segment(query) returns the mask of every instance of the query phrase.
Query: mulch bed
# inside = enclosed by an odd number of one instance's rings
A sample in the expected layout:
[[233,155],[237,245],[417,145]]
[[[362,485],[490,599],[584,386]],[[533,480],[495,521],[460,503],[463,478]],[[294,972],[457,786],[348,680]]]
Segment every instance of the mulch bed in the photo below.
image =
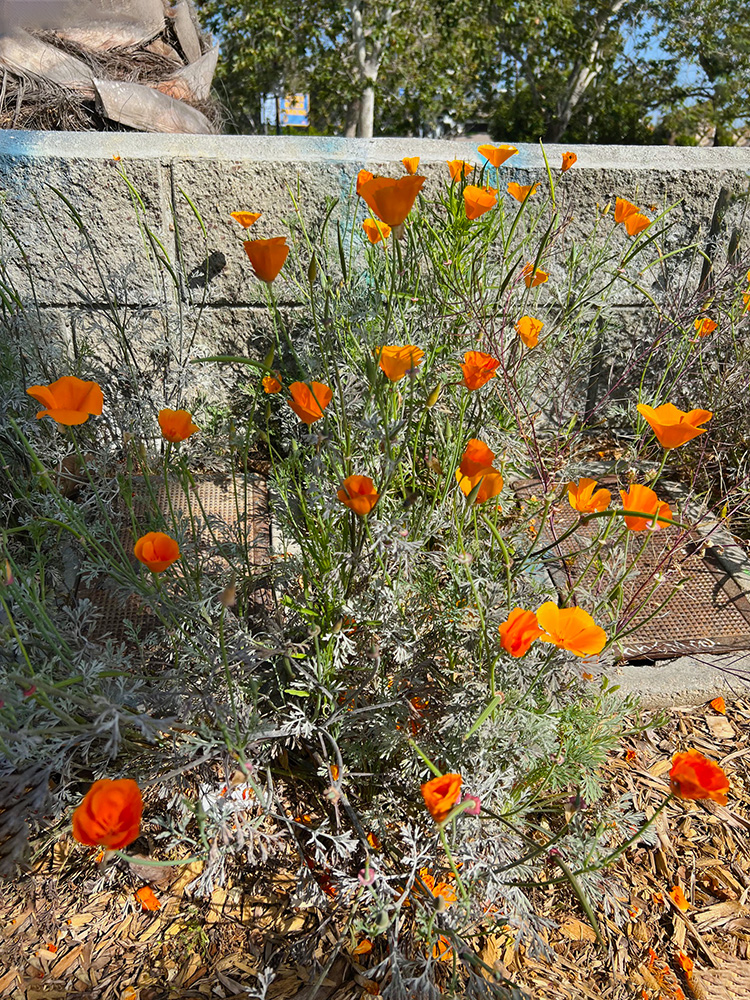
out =
[[[505,971],[535,1000],[619,1000],[737,1000],[750,996],[750,810],[748,773],[750,701],[728,702],[725,716],[709,706],[673,709],[656,721],[660,724],[623,743],[606,764],[613,796],[632,793],[638,807],[651,816],[668,791],[669,762],[675,750],[695,747],[722,765],[732,781],[728,808],[704,802],[673,803],[656,819],[657,846],[632,848],[612,869],[613,882],[626,887],[622,897],[632,920],[621,928],[597,911],[609,953],[602,951],[586,918],[566,889],[550,888],[539,904],[559,926],[549,934],[550,959],[532,958],[502,938],[486,938],[481,958]],[[312,1000],[317,976],[297,959],[317,937],[316,958],[325,966],[339,944],[335,919],[319,931],[322,916],[316,909],[294,909],[289,901],[295,878],[292,872],[272,871],[257,885],[239,868],[207,899],[193,897],[188,889],[202,869],[200,861],[185,869],[127,869],[121,865],[105,890],[92,852],[87,853],[64,837],[43,854],[33,875],[0,886],[0,997],[50,998],[76,996],[83,1000],[155,1000],[166,997],[243,998],[267,967],[277,974],[267,991],[268,1000]],[[345,1000],[378,995],[378,985],[367,975],[378,959],[377,946],[370,953],[355,955],[342,947],[315,995],[322,1000]],[[160,903],[158,912],[144,911],[134,893],[149,881]],[[689,908],[681,911],[669,895],[679,885]]]

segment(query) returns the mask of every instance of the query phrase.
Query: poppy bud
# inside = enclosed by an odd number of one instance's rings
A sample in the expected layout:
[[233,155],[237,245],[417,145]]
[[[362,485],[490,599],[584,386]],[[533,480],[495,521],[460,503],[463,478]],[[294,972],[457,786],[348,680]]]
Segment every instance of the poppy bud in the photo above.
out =
[[439,383],[432,391],[428,397],[426,404],[426,408],[429,409],[433,407],[437,402],[441,392],[441,386]]
[[311,285],[315,282],[317,275],[317,263],[315,255],[313,253],[308,269],[308,280]]

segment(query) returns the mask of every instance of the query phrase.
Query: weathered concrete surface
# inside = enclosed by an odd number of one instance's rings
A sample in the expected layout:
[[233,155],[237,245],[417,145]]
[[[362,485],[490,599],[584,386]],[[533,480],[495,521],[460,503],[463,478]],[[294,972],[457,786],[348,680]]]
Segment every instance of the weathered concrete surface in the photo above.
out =
[[691,656],[641,666],[632,664],[610,665],[595,672],[607,676],[611,683],[620,685],[622,693],[637,695],[643,707],[658,709],[676,705],[701,704],[721,695],[726,698],[745,697],[750,693],[750,652],[699,657]]
[[[400,176],[403,155],[420,155],[426,195],[436,195],[447,176],[446,159],[463,158],[479,166],[484,162],[473,143],[402,139],[353,140],[329,138],[154,135],[111,133],[43,133],[8,131],[0,135],[0,188],[6,192],[4,216],[26,250],[40,303],[65,306],[87,294],[96,297],[101,280],[89,258],[83,237],[53,189],[57,188],[79,210],[96,249],[104,254],[111,272],[126,277],[130,302],[144,305],[154,301],[149,275],[132,262],[142,260],[143,222],[169,251],[175,252],[175,223],[179,227],[186,262],[200,260],[203,246],[225,257],[226,266],[210,284],[209,302],[253,305],[264,303],[263,290],[250,278],[242,252],[239,228],[227,218],[230,210],[245,208],[264,212],[252,235],[278,235],[281,222],[293,219],[296,198],[312,230],[322,220],[327,198],[347,199],[359,168]],[[722,189],[727,193],[719,232],[725,243],[733,231],[750,233],[747,196],[750,149],[712,148],[575,146],[579,162],[562,177],[556,170],[566,146],[549,146],[546,151],[556,179],[557,201],[562,217],[572,217],[564,239],[585,239],[592,231],[598,205],[601,212],[619,195],[637,203],[653,217],[670,205],[681,202],[671,215],[670,244],[705,243]],[[509,180],[527,183],[547,176],[540,147],[521,143],[518,154],[484,178],[504,190]],[[610,239],[613,251],[628,243],[622,227],[613,228],[610,213],[598,222],[602,239]],[[29,287],[29,275],[6,238],[3,249],[23,289]],[[276,289],[283,300],[294,300],[294,283],[285,278]],[[117,170],[123,168],[144,203],[140,207]],[[191,199],[206,225],[206,238],[182,191]],[[53,236],[40,217],[40,205],[56,227]],[[552,276],[563,264],[554,252],[551,259]],[[658,274],[652,273],[645,282],[658,285]],[[516,204],[505,194],[510,209]]]

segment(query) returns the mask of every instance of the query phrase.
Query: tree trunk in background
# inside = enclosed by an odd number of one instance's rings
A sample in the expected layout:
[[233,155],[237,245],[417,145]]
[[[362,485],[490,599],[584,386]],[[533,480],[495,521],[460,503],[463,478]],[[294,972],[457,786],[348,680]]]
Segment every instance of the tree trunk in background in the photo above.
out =
[[[363,21],[363,0],[352,0],[351,7],[353,41],[360,82],[363,88],[359,104],[359,116],[357,130],[357,137],[371,138],[373,134],[375,101],[375,87],[383,50],[384,38],[377,38],[372,44],[369,56],[367,50],[365,29]],[[392,11],[388,10],[386,17],[386,25],[390,22]]]
[[597,22],[586,53],[578,61],[571,72],[565,94],[558,102],[556,119],[548,126],[545,136],[547,142],[559,142],[567,128],[575,108],[588,87],[595,80],[601,69],[598,60],[603,38],[609,23],[625,4],[626,0],[616,0]]
[[375,99],[374,80],[373,83],[366,86],[363,91],[360,103],[360,111],[357,132],[357,137],[369,138],[373,137],[374,117]]
[[360,113],[360,100],[351,101],[347,108],[344,136],[348,138],[356,137]]

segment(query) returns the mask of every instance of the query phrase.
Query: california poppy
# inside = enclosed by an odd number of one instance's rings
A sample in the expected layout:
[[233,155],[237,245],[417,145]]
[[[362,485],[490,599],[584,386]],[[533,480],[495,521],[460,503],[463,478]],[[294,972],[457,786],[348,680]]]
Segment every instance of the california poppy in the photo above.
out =
[[368,218],[363,221],[363,228],[368,239],[372,244],[376,244],[385,239],[391,234],[391,227],[385,223],[372,218]]
[[308,426],[322,418],[324,409],[329,405],[333,395],[332,390],[324,384],[314,381],[309,384],[300,382],[290,383],[289,390],[292,397],[288,402],[290,406],[300,419]]
[[614,218],[616,223],[624,223],[628,217],[635,214],[639,211],[637,206],[626,200],[618,197],[616,200],[616,204]]
[[286,237],[275,237],[270,239],[249,240],[244,242],[244,247],[256,277],[270,285],[278,275],[289,253],[289,248],[286,244]]
[[544,325],[543,321],[527,315],[525,315],[516,323],[515,328],[520,338],[529,349],[537,346],[539,334]]
[[376,177],[362,185],[359,193],[373,213],[391,228],[402,225],[412,208],[426,177],[406,175],[397,179],[382,177]]
[[395,382],[401,380],[407,372],[416,369],[421,363],[424,357],[424,351],[413,345],[406,345],[400,346],[393,345],[382,347],[379,352],[379,366],[389,380]]
[[637,405],[638,411],[652,428],[660,444],[666,449],[676,448],[707,431],[699,425],[711,419],[713,415],[711,411],[696,409],[686,412],[680,410],[671,403],[665,403],[655,408],[642,404]]
[[717,323],[708,316],[704,316],[695,319],[694,326],[698,337],[704,337],[709,335],[717,329]]
[[577,161],[577,155],[572,152],[566,152],[562,154],[561,174],[567,172]]
[[367,476],[353,475],[346,478],[343,482],[342,487],[337,493],[338,499],[358,515],[365,515],[370,513],[379,499],[379,494],[375,489],[373,480]]
[[538,187],[538,182],[531,185],[521,185],[515,182],[510,182],[507,187],[507,192],[517,201],[522,202],[528,197],[532,196]]
[[742,296],[744,308],[743,307],[743,312],[747,312],[750,311],[750,292],[745,292]]
[[536,615],[531,611],[516,607],[510,612],[506,621],[500,624],[499,629],[500,638],[502,647],[514,658],[523,657],[528,651],[532,643],[542,635],[542,630],[539,626]]
[[546,282],[549,276],[547,273],[539,269],[535,269],[531,263],[527,263],[521,272],[527,288],[534,287]]
[[61,424],[69,426],[85,423],[90,415],[101,415],[103,407],[103,393],[97,382],[81,380],[75,376],[64,376],[46,386],[38,385],[29,387],[26,392],[46,408],[35,414],[38,419],[46,415]]
[[592,655],[600,653],[606,644],[607,638],[603,629],[595,624],[591,616],[584,610],[578,607],[560,608],[552,601],[547,601],[536,612],[537,620],[544,632],[540,637],[542,642],[551,643],[580,657]]
[[468,162],[460,159],[455,159],[450,161],[446,161],[448,166],[452,181],[458,183],[462,180],[466,179],[469,173],[473,172],[474,166]]
[[158,573],[162,572],[180,558],[179,544],[167,534],[160,532],[150,532],[136,540],[134,548],[134,553],[137,559],[153,572]]
[[357,195],[361,195],[361,190],[364,184],[373,179],[375,175],[374,175],[369,171],[363,169],[359,171],[357,176],[356,191]]
[[232,219],[233,219],[245,229],[250,227],[260,218],[262,213],[258,212],[236,211],[229,214]]
[[502,475],[491,465],[495,456],[485,443],[478,439],[471,439],[467,444],[460,465],[455,474],[460,488],[465,495],[469,496],[479,483],[479,488],[474,500],[475,504],[483,503],[496,496],[502,491],[504,483]]
[[488,160],[496,169],[512,156],[517,154],[518,150],[515,146],[507,144],[503,144],[496,146],[489,144],[483,144],[478,147],[478,152]]
[[[633,531],[642,531],[648,528],[657,530],[665,526],[658,520],[665,518],[672,520],[672,513],[668,503],[659,500],[655,492],[648,487],[638,484],[632,484],[628,492],[620,491],[623,508],[626,512],[624,518],[626,526]],[[648,517],[628,516],[626,511],[636,511],[649,515]]]
[[484,469],[491,467],[495,457],[494,452],[482,441],[478,439],[470,439],[465,448],[459,468],[459,470],[463,475],[472,476]]
[[727,805],[728,779],[723,769],[694,748],[684,752],[677,752],[672,759],[672,767],[669,775],[671,791],[678,797],[692,800],[711,799],[722,805]]
[[489,187],[480,187],[476,185],[467,185],[464,191],[465,212],[467,219],[474,220],[480,217],[494,207],[497,202],[497,190]]
[[266,394],[275,394],[281,391],[283,387],[281,381],[276,377],[270,374],[265,376],[262,381],[262,385],[263,389]]
[[192,415],[184,409],[176,410],[164,408],[158,412],[158,420],[163,438],[172,443],[178,443],[184,441],[199,429],[192,421]]
[[90,846],[100,846],[113,850],[123,849],[139,837],[143,805],[139,785],[133,779],[100,779],[93,783],[72,816],[73,836],[80,843]]
[[500,362],[488,354],[477,351],[467,351],[464,356],[464,363],[460,366],[464,374],[463,385],[470,390],[479,389],[494,377]]
[[405,170],[407,174],[412,175],[416,174],[420,161],[420,157],[403,157],[402,162]]
[[458,800],[461,791],[462,779],[461,775],[452,773],[437,777],[421,785],[421,791],[426,806],[434,821],[439,824],[445,820]]
[[631,236],[637,236],[651,224],[651,220],[641,212],[628,215],[624,222],[626,232]]
[[[442,897],[447,907],[453,904],[457,899],[456,892],[451,884],[443,880],[437,881],[427,868],[422,868],[419,873],[421,880],[434,898]],[[423,887],[415,883],[415,890],[419,893],[423,892]]]
[[571,506],[576,510],[583,513],[589,513],[606,509],[611,501],[611,492],[604,488],[594,491],[598,480],[587,478],[581,478],[578,483],[572,482],[567,483],[568,497]]
[[143,910],[150,911],[156,911],[160,909],[161,905],[153,890],[148,886],[143,886],[134,894],[140,904]]

